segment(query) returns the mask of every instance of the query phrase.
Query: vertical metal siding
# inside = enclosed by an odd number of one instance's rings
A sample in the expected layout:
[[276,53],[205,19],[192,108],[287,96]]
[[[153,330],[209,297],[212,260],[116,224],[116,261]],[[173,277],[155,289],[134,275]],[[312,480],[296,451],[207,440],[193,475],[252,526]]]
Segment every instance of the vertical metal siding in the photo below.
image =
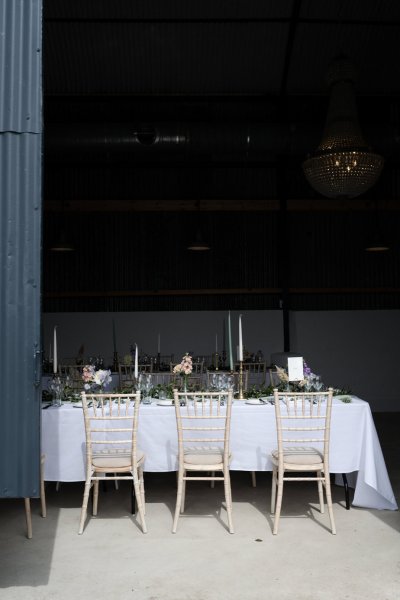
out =
[[0,0],[0,45],[1,100],[0,127],[0,190],[1,206],[0,239],[1,274],[0,301],[0,363],[2,367],[2,416],[0,428],[0,497],[34,497],[39,495],[40,435],[40,388],[34,384],[40,380],[40,351],[41,225],[41,155],[42,149],[41,116],[41,0]]

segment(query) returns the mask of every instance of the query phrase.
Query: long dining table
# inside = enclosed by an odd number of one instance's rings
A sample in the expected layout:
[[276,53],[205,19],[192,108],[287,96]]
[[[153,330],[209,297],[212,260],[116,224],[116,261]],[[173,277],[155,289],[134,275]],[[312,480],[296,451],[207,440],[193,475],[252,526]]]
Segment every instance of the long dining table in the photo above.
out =
[[[393,492],[369,404],[353,395],[351,403],[345,403],[337,398],[333,398],[330,451],[330,473],[348,474],[350,483],[354,488],[353,505],[358,507],[397,510],[397,504]],[[42,411],[42,451],[45,455],[45,480],[65,482],[85,481],[85,436],[83,410],[78,404],[66,403],[59,407],[51,406]],[[272,471],[271,452],[276,446],[276,431],[274,406],[269,403],[257,405],[235,400],[232,408],[231,431],[231,470],[246,471]],[[151,404],[141,404],[138,433],[138,446],[145,454],[145,472],[168,472],[177,470],[177,436],[175,410],[173,405],[159,405],[155,399]]]

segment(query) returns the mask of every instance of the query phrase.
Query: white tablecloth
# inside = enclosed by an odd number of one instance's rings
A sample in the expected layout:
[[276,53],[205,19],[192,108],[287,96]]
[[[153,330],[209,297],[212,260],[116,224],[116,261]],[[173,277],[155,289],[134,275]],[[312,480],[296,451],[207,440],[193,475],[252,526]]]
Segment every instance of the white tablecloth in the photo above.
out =
[[[369,405],[358,398],[353,398],[353,402],[346,404],[335,398],[332,411],[330,458],[330,469],[332,473],[356,473],[353,506],[393,510],[397,508]],[[51,481],[83,481],[85,477],[85,438],[82,408],[77,408],[70,404],[66,404],[59,408],[50,408],[42,412],[42,452],[46,455],[45,470],[45,479]],[[276,437],[274,407],[269,404],[256,406],[235,401],[232,410],[231,432],[232,470],[259,471],[272,471],[270,453],[276,446]],[[146,453],[145,471],[152,472],[174,471],[177,467],[177,438],[174,406],[159,406],[155,403],[140,406],[138,446]]]

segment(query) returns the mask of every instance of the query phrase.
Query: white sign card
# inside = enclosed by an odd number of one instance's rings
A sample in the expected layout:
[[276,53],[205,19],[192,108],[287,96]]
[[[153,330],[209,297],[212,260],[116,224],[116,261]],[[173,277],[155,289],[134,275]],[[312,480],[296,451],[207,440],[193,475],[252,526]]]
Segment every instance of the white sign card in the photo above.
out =
[[303,362],[303,357],[288,357],[288,375],[289,381],[300,381],[304,379]]

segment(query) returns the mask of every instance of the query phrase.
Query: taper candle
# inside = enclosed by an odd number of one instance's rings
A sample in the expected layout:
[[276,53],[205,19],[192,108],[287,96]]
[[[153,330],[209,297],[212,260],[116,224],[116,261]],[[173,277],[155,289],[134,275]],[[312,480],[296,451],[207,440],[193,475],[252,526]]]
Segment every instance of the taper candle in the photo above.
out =
[[58,368],[57,361],[58,358],[57,353],[57,331],[56,333],[57,326],[55,326],[54,329],[53,349],[54,354],[53,361],[53,373],[56,374],[57,372],[57,366]]
[[231,317],[230,312],[229,310],[228,317],[228,335],[229,355],[229,366],[231,371],[233,371],[233,363],[232,344],[231,325]]
[[243,349],[242,330],[242,316],[240,313],[239,318],[239,361],[243,361]]
[[134,370],[135,378],[138,379],[138,347],[136,342],[135,345],[135,359]]

